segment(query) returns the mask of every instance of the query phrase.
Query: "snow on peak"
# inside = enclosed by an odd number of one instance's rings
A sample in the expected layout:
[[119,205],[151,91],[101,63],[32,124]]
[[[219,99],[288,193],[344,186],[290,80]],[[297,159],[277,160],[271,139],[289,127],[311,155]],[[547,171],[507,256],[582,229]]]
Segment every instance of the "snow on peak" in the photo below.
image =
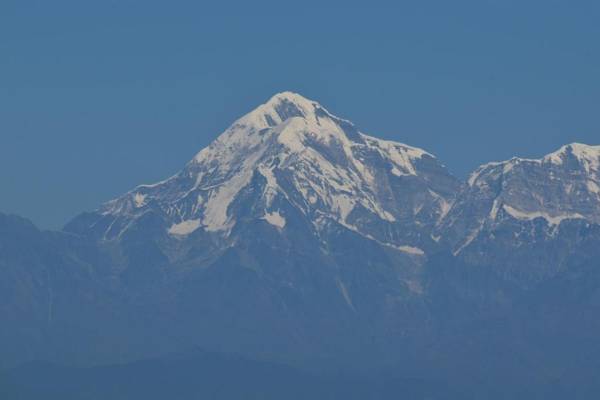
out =
[[287,91],[276,94],[266,102],[237,120],[212,143],[195,156],[194,161],[198,163],[216,161],[230,161],[232,153],[246,152],[274,140],[292,152],[303,152],[308,142],[329,145],[333,143],[346,149],[358,143],[365,143],[372,147],[378,147],[380,151],[403,168],[395,169],[396,175],[415,174],[410,162],[425,156],[434,157],[423,150],[400,143],[380,139],[362,134],[350,121],[335,116],[317,102],[306,98],[296,93]]
[[200,227],[200,219],[194,219],[190,220],[183,221],[179,223],[173,224],[168,230],[169,234],[178,235],[184,236],[190,234],[196,230]]
[[537,159],[514,157],[508,160],[497,162],[489,162],[478,167],[469,177],[467,182],[469,186],[473,186],[481,176],[491,173],[497,174],[501,173],[505,174],[510,172],[516,166],[520,164],[534,164],[538,165],[547,164],[562,166],[569,157],[573,157],[578,160],[579,164],[587,174],[600,173],[600,145],[594,146],[578,143],[571,143],[561,147],[556,151]]
[[315,119],[315,114],[319,109],[326,114],[329,114],[319,103],[292,92],[286,91],[274,95],[265,103],[261,105],[238,120],[234,125],[239,125],[252,126],[258,129],[270,128],[280,124],[291,118],[298,117],[311,119]]
[[[493,162],[482,165],[470,175],[465,193],[455,205],[456,211],[452,211],[448,222],[466,208],[479,210],[478,219],[481,225],[488,220],[491,224],[501,223],[507,215],[516,220],[533,220],[541,217],[551,226],[559,226],[563,220],[584,219],[590,221],[600,221],[600,146],[592,146],[576,143],[563,146],[556,151],[538,159],[513,158],[502,162]],[[483,207],[473,206],[474,199],[481,202]],[[475,224],[472,232],[478,232],[482,226]]]
[[280,106],[283,103],[293,104],[302,109],[307,110],[316,105],[319,106],[318,102],[308,99],[301,95],[297,93],[289,91],[283,91],[272,96],[265,104],[269,106],[276,107]]
[[[218,155],[220,159],[227,152],[245,151],[265,143],[274,135],[286,133],[289,137],[291,130],[300,133],[325,123],[326,125],[330,119],[337,119],[318,103],[293,92],[282,92],[273,96],[266,102],[237,120],[206,148],[199,152],[194,158],[195,162],[211,161],[211,155]],[[281,140],[282,144],[292,142],[291,145],[298,149],[298,139],[288,137]],[[302,123],[306,126],[297,126]]]
[[[362,133],[349,121],[335,116],[318,103],[293,92],[283,92],[275,95],[266,102],[236,121],[203,150],[178,174],[158,184],[140,186],[128,195],[106,204],[104,214],[127,214],[129,218],[142,213],[150,207],[160,210],[169,224],[168,232],[173,235],[186,235],[200,228],[210,232],[229,232],[236,223],[236,214],[231,210],[236,200],[250,192],[259,197],[253,199],[264,213],[256,216],[281,229],[287,226],[283,212],[267,212],[276,201],[287,203],[311,219],[324,215],[354,229],[362,229],[352,224],[394,224],[405,220],[401,207],[393,202],[394,191],[403,191],[402,179],[415,179],[423,188],[423,195],[415,194],[418,204],[403,200],[411,210],[446,204],[435,191],[429,190],[428,181],[419,177],[421,166],[430,172],[430,163],[437,163],[434,157],[423,150],[400,143],[376,138]],[[356,212],[362,216],[354,223]],[[378,222],[368,222],[372,217]]]
[[542,160],[548,162],[561,166],[568,157],[572,156],[579,160],[579,161],[589,174],[591,171],[600,172],[600,145],[594,146],[578,143],[572,143],[563,146],[556,151],[545,156]]

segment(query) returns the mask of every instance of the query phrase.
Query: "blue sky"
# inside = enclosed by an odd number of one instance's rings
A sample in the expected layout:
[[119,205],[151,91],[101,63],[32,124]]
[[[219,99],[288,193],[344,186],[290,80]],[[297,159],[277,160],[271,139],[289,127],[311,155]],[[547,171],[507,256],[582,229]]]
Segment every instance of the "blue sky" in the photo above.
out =
[[1,1],[0,7],[0,211],[18,213],[49,229],[59,227],[76,213],[89,210],[141,183],[153,182],[172,175],[238,117],[282,90],[291,90],[318,101],[334,113],[353,121],[366,133],[422,147],[436,155],[460,178],[483,162],[519,156],[538,157],[572,141],[600,145],[600,3],[592,1],[424,1],[385,3],[371,1],[362,6],[338,2],[225,2],[209,6],[196,1]]

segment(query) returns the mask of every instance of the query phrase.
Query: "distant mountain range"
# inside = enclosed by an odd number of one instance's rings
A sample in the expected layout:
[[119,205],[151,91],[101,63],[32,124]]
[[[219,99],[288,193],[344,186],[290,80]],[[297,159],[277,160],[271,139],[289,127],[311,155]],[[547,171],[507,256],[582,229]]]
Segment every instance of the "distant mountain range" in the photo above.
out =
[[564,390],[586,397],[600,388],[593,378],[600,365],[600,145],[569,144],[540,159],[514,159],[479,166],[464,183],[452,176],[438,159],[427,151],[366,135],[349,121],[335,116],[318,103],[285,91],[241,118],[171,178],[152,185],[142,185],[88,213],[77,216],[59,232],[41,231],[22,218],[0,214],[0,368],[41,360],[79,368],[159,357],[196,348],[272,363],[283,363],[315,373],[342,371],[357,374],[380,369],[399,377],[435,382],[463,393],[466,387],[492,398],[559,395]]

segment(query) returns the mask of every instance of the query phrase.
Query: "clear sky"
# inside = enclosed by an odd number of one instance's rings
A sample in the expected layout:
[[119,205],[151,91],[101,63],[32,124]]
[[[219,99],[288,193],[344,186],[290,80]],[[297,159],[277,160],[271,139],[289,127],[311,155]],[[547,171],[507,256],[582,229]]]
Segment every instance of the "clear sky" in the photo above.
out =
[[1,0],[0,9],[0,211],[22,214],[46,229],[59,227],[77,213],[91,209],[141,183],[150,183],[172,175],[239,116],[267,100],[274,93],[290,89],[318,101],[334,113],[353,121],[366,133],[422,147],[437,155],[457,176],[464,177],[480,163],[518,156],[538,157],[568,142],[600,143],[600,1],[506,0],[361,2],[362,6],[341,2],[308,1],[221,1],[218,5],[200,1],[63,1]]

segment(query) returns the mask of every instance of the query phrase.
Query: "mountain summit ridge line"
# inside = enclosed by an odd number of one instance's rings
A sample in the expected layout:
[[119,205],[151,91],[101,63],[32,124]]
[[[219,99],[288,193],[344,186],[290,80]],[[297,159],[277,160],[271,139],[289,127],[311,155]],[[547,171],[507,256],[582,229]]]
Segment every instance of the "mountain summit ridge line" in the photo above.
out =
[[[413,204],[413,209],[430,202],[428,212],[435,214],[436,224],[440,224],[453,205],[463,183],[452,177],[430,152],[398,142],[380,139],[362,133],[349,121],[335,116],[317,102],[292,92],[287,91],[276,94],[265,103],[240,118],[193,158],[181,172],[159,183],[139,185],[123,196],[108,202],[97,211],[103,216],[128,216],[147,211],[150,202],[160,202],[161,216],[171,224],[165,229],[172,235],[188,235],[200,228],[212,232],[229,231],[235,222],[228,214],[228,208],[236,196],[257,173],[267,180],[265,203],[270,203],[275,195],[286,191],[278,184],[275,174],[284,169],[293,176],[285,189],[294,191],[293,195],[286,193],[287,200],[305,214],[323,213],[351,229],[362,230],[346,220],[355,208],[365,208],[381,221],[393,223],[397,217],[406,217],[406,213],[391,209],[377,191],[374,174],[381,176],[387,173],[386,180],[407,176],[424,176],[413,165],[425,159],[435,164],[436,174],[447,181],[440,193],[426,183],[429,199],[420,199],[421,204]],[[514,157],[509,160],[484,164],[476,169],[467,180],[467,186],[472,186],[484,169],[500,165],[508,172],[515,164],[526,163],[561,165],[563,158],[573,155],[591,175],[586,185],[591,195],[600,193],[597,171],[600,164],[600,147],[572,143],[537,160]],[[278,210],[265,207],[264,220],[279,228],[285,227],[285,217]],[[106,238],[120,235],[128,225],[113,219],[100,236]],[[405,243],[394,240],[381,240],[392,245],[421,250],[416,242]],[[370,157],[380,157],[375,164],[365,164],[365,152],[371,152]],[[287,165],[283,168],[267,164],[275,161]],[[312,181],[307,175],[319,176],[319,182]],[[305,175],[298,179],[302,172],[295,167],[305,167]],[[196,197],[195,202],[188,197],[193,193]],[[546,216],[542,211],[531,215]],[[70,223],[65,229],[71,230],[74,224]],[[523,216],[517,210],[512,216]],[[327,182],[329,187],[321,187],[323,182]],[[172,188],[185,186],[185,190]],[[556,218],[551,212],[549,219]],[[349,181],[351,186],[343,187]]]

